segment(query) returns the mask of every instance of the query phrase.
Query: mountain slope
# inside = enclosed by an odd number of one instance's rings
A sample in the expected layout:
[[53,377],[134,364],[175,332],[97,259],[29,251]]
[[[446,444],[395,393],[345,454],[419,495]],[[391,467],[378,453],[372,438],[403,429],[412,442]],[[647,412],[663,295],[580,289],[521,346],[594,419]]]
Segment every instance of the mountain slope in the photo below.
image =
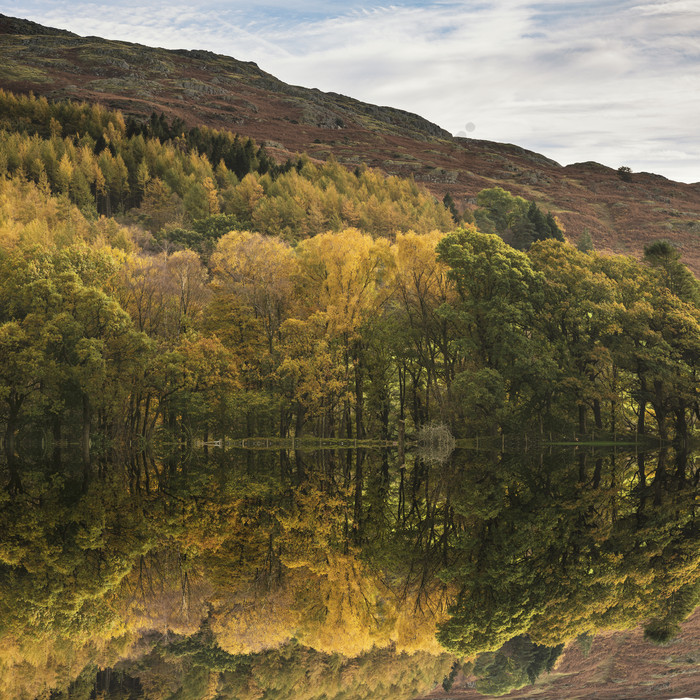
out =
[[[667,646],[655,646],[645,639],[641,626],[633,630],[603,632],[594,638],[589,652],[584,652],[577,640],[569,643],[551,674],[542,674],[535,683],[501,697],[516,699],[558,700],[562,698],[576,698],[580,700],[614,700],[647,697],[657,700],[697,696],[697,690],[700,685],[700,672],[697,640],[700,635],[700,612],[694,612],[682,626],[682,632]],[[487,700],[494,697],[481,694],[474,689],[474,679],[461,676],[448,693],[439,688],[419,700]]]
[[187,122],[228,129],[267,143],[270,152],[280,158],[303,151],[320,160],[332,155],[352,168],[361,162],[421,182],[439,198],[449,191],[462,209],[473,205],[475,195],[483,188],[499,186],[535,201],[558,216],[573,242],[588,229],[597,248],[639,256],[647,242],[667,237],[682,248],[685,262],[700,273],[700,184],[687,185],[646,173],[634,173],[629,181],[622,180],[616,170],[593,163],[581,163],[564,167],[545,157],[513,145],[453,137],[448,132],[416,115],[389,107],[379,107],[333,93],[287,85],[253,64],[205,51],[166,50],[75,34],[0,15],[0,87],[19,92],[30,92],[52,99],[68,98],[100,102],[125,114],[146,117],[154,110]]

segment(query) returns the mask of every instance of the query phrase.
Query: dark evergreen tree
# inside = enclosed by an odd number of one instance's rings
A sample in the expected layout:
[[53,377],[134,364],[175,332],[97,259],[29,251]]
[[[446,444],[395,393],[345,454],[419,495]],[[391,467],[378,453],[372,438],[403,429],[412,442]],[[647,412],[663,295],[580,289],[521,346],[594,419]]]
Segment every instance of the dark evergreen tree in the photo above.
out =
[[454,199],[448,191],[443,198],[443,204],[450,212],[452,216],[455,223],[458,223],[460,220],[460,216],[455,203]]

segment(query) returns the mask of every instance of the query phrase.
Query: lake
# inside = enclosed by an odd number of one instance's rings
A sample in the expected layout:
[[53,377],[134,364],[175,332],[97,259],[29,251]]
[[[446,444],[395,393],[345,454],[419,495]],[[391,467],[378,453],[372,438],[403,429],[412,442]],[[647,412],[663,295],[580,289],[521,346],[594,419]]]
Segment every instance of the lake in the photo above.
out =
[[692,615],[700,599],[697,456],[667,447],[639,455],[632,447],[551,446],[504,453],[494,445],[439,454],[434,450],[357,449],[303,445],[278,451],[273,443],[201,448],[162,441],[150,451],[94,449],[87,463],[80,447],[25,440],[17,455],[5,454],[0,472],[0,698],[352,698],[483,697],[518,691],[516,697],[677,697],[699,686],[698,622]]

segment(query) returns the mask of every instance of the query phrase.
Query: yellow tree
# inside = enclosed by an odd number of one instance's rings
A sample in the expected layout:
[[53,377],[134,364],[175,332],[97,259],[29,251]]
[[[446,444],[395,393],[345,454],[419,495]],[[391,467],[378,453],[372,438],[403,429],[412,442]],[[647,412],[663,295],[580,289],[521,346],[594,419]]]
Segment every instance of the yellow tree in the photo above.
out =
[[335,420],[337,407],[345,405],[351,400],[343,367],[337,362],[325,337],[325,324],[317,316],[305,320],[294,318],[287,319],[280,328],[282,339],[280,347],[282,358],[276,372],[276,388],[281,392],[282,404],[287,409],[282,415],[284,427],[280,434],[286,435],[293,416],[295,417],[295,436],[300,437],[306,421],[310,418],[317,420],[317,435],[334,437],[336,424]]
[[176,252],[166,258],[166,271],[169,278],[169,285],[177,300],[178,333],[182,330],[196,326],[199,318],[210,296],[210,290],[208,284],[207,273],[198,255],[190,249]]
[[170,313],[168,302],[169,292],[166,282],[167,275],[166,268],[167,257],[163,255],[150,257],[132,256],[123,267],[119,276],[115,282],[114,295],[122,307],[129,312],[138,330],[154,337],[168,335],[167,329],[170,325],[167,320]]
[[399,377],[400,418],[404,419],[405,405],[409,406],[414,422],[421,423],[430,415],[432,401],[441,406],[457,371],[458,357],[451,342],[450,325],[447,319],[438,313],[441,306],[454,301],[455,291],[447,275],[448,267],[437,259],[435,248],[444,235],[437,230],[423,236],[415,233],[397,234],[392,250],[396,272],[395,292],[392,302],[393,334]]
[[241,181],[238,185],[227,191],[223,207],[224,213],[235,214],[242,222],[250,222],[255,208],[259,201],[263,198],[264,194],[263,188],[259,181],[259,177],[253,173],[248,173]]
[[278,239],[244,231],[232,231],[221,238],[211,259],[217,291],[235,295],[250,309],[263,330],[270,354],[274,351],[275,342],[279,335],[279,329],[289,312],[292,288],[292,277],[296,268],[296,258],[290,247]]
[[[392,292],[393,261],[387,240],[374,238],[355,229],[346,229],[338,233],[326,233],[304,241],[298,245],[299,262],[296,295],[307,306],[302,312],[309,318],[315,317],[324,327],[329,346],[334,348],[344,369],[347,383],[354,385],[355,433],[361,438],[364,434],[363,408],[364,398],[363,326],[379,313]],[[348,436],[351,431],[348,405],[345,420]]]

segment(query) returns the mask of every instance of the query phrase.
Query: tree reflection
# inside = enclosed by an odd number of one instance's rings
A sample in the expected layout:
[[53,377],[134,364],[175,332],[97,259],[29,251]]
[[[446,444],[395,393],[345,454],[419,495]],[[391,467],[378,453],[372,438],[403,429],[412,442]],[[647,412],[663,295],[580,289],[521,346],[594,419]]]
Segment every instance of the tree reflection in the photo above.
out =
[[578,464],[565,465],[557,455],[526,463],[502,458],[488,463],[478,489],[457,490],[454,498],[466,524],[454,543],[460,553],[457,562],[447,569],[448,576],[462,586],[449,621],[441,626],[438,639],[448,648],[465,655],[494,650],[518,634],[528,633],[537,643],[555,645],[583,633],[604,629],[632,627],[643,620],[664,618],[683,587],[698,577],[698,530],[695,515],[698,472],[694,461],[679,453],[673,456],[674,470],[669,470],[670,455],[664,450],[649,458],[615,454],[579,456]]
[[351,685],[361,697],[410,697],[447,678],[455,653],[483,692],[502,692],[530,681],[553,664],[563,644],[583,634],[644,624],[649,641],[667,643],[700,600],[696,512],[699,473],[694,456],[666,450],[647,455],[588,451],[510,455],[457,451],[446,464],[428,464],[417,457],[399,465],[388,452],[340,451],[266,453],[216,450],[187,458],[176,451],[162,459],[142,452],[92,460],[88,465],[68,447],[45,458],[28,459],[7,451],[0,478],[0,694],[29,698],[98,683],[114,698],[109,681],[95,681],[97,668],[114,668],[122,691],[156,697],[258,697],[267,683],[292,690],[299,665],[307,664],[304,691],[310,697]]

